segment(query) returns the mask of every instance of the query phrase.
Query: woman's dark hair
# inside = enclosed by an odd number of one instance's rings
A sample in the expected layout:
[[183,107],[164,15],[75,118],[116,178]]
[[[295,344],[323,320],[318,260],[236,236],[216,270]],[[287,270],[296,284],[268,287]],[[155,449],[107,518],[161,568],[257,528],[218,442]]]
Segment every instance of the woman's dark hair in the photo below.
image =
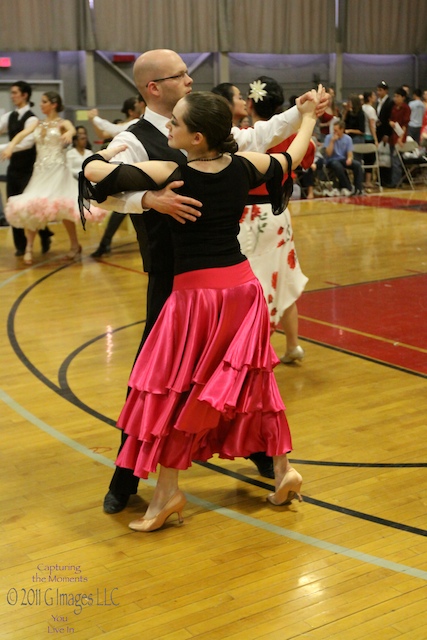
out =
[[212,93],[223,97],[233,106],[233,99],[234,95],[233,90],[234,85],[228,82],[224,82],[217,85],[212,89]]
[[18,87],[18,88],[22,94],[27,94],[28,98],[28,103],[29,103],[31,107],[35,105],[34,104],[30,99],[32,94],[32,88],[29,83],[28,83],[24,81],[18,81],[13,83],[11,86],[14,87]]
[[403,87],[399,87],[394,91],[394,95],[395,94],[399,95],[405,98],[407,97],[407,93],[405,89]]
[[262,89],[268,93],[257,101],[253,100],[253,105],[252,106],[254,110],[259,117],[267,120],[271,118],[282,106],[284,102],[284,94],[282,88],[276,80],[270,77],[262,75],[258,77],[255,81],[265,85]]
[[75,126],[76,130],[76,134],[73,138],[72,142],[74,147],[75,147],[77,142],[78,136],[82,134],[87,136],[86,146],[86,149],[92,150],[92,146],[89,140],[88,136],[88,132],[85,126],[81,125]]
[[360,98],[357,94],[352,94],[349,96],[349,100],[351,101],[353,113],[356,114],[361,110],[362,106],[362,104]]
[[129,111],[134,110],[136,105],[137,100],[136,96],[129,98],[124,101],[123,104],[121,111],[123,113],[127,116],[129,116]]
[[56,109],[57,113],[59,113],[63,111],[64,107],[61,96],[56,92],[54,91],[48,91],[43,94],[51,103],[56,105]]
[[209,149],[214,149],[222,153],[235,153],[239,147],[231,133],[232,121],[232,113],[229,104],[226,99],[211,92],[192,92],[184,97],[187,108],[183,116],[184,122],[191,133],[201,132],[205,137]]

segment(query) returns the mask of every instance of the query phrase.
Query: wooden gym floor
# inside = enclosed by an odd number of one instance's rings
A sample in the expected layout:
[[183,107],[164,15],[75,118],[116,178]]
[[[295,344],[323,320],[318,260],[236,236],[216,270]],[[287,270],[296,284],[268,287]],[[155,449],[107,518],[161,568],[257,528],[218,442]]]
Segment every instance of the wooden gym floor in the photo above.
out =
[[[97,262],[90,257],[103,232],[101,224],[79,232],[84,259],[68,265],[60,259],[68,248],[62,225],[54,225],[52,251],[26,268],[14,255],[10,228],[0,228],[1,352],[0,386],[2,417],[0,604],[0,636],[6,640],[38,640],[57,635],[90,640],[220,640],[356,640],[361,638],[420,640],[427,639],[427,384],[427,191],[419,189],[358,198],[335,198],[291,203],[296,243],[301,264],[310,281],[299,303],[301,343],[307,354],[301,365],[277,366],[276,375],[286,405],[294,442],[293,463],[303,476],[303,503],[275,509],[264,501],[272,482],[258,476],[254,465],[242,459],[196,464],[180,478],[188,499],[183,527],[172,518],[162,530],[149,534],[133,533],[126,525],[147,506],[155,478],[143,483],[127,509],[114,517],[103,514],[102,503],[112,472],[120,435],[113,426],[124,399],[128,374],[143,330],[146,282],[132,228],[125,222],[113,240],[113,252]],[[284,336],[277,332],[271,341],[279,355],[284,351]]]

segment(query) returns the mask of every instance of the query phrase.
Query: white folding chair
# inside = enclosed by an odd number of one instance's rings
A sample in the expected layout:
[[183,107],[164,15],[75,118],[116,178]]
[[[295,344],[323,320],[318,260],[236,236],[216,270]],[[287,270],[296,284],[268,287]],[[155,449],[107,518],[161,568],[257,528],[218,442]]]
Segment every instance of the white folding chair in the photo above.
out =
[[[422,170],[427,168],[427,154],[423,154],[422,150],[416,142],[412,140],[407,140],[402,147],[396,146],[400,161],[403,167],[404,174],[398,185],[399,187],[405,176],[413,190],[415,183],[419,179],[414,175],[420,171],[422,171],[420,175],[421,179],[420,182],[425,183],[426,181],[426,176]],[[413,157],[404,155],[408,153],[413,153]]]
[[[361,162],[363,170],[370,169],[375,169],[377,179],[374,181],[373,179],[373,184],[377,184],[380,192],[382,191],[379,159],[377,146],[373,143],[355,143],[353,146],[353,150],[354,154],[360,154],[362,158],[362,162]],[[375,162],[372,164],[366,164],[363,156],[367,154],[375,154]]]
[[416,149],[418,149],[418,143],[414,140],[408,140],[402,144],[404,145],[395,145],[395,152],[396,152],[403,170],[403,174],[397,185],[398,188],[406,177],[411,189],[415,190],[413,179],[407,163],[405,161],[403,155],[405,153],[412,152]]

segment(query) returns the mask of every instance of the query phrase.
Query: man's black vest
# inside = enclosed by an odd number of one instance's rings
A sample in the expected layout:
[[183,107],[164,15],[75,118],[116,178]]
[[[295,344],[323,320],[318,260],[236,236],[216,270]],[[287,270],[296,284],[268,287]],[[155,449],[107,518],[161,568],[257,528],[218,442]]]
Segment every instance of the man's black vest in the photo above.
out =
[[[26,150],[14,152],[11,156],[8,169],[8,173],[10,172],[24,174],[28,174],[28,180],[32,173],[34,164],[36,157],[36,149],[34,144],[34,146]],[[9,140],[12,140],[13,137],[24,129],[25,123],[30,117],[34,117],[35,115],[30,109],[18,120],[18,113],[15,111],[10,114],[8,124],[8,130]]]
[[[150,209],[141,215],[135,214],[132,219],[142,219],[137,221],[137,234],[145,270],[150,273],[173,273],[173,264],[174,260],[171,233],[166,215]],[[186,156],[179,150],[170,148],[167,143],[167,138],[153,125],[142,118],[127,130],[135,135],[144,147],[150,160],[174,161],[179,164],[186,164]]]

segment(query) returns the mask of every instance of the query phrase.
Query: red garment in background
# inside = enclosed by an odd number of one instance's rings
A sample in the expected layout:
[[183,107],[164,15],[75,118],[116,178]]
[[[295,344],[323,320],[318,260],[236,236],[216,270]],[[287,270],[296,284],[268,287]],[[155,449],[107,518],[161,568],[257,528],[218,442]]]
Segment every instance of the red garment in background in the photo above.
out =
[[[301,163],[302,169],[308,169],[314,161],[316,147],[314,142],[311,139],[306,153]],[[280,153],[286,151],[289,147],[297,134],[295,133],[274,147],[267,151],[268,154],[276,153]],[[254,189],[250,191],[250,195],[267,195],[267,190],[265,184],[262,184],[261,186]],[[293,171],[292,176],[295,180],[295,175]],[[288,175],[284,176],[284,181],[287,176]]]

